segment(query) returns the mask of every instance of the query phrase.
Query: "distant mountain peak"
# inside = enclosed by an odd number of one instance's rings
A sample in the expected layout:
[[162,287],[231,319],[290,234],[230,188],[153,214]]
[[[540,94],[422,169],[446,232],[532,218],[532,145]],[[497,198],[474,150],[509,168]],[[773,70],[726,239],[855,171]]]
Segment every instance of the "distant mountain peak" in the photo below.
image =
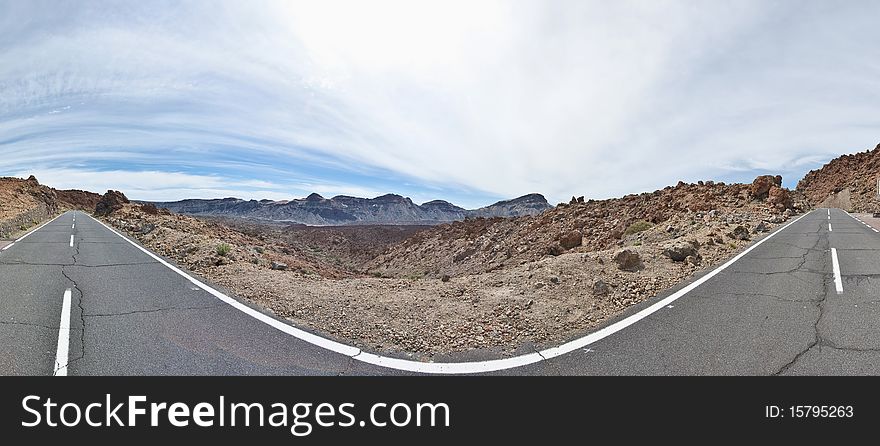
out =
[[472,217],[507,217],[537,214],[551,207],[541,194],[532,194],[500,202],[475,210],[467,210],[444,200],[432,200],[417,206],[410,198],[390,193],[370,199],[339,195],[329,199],[314,192],[305,198],[286,202],[263,200],[242,201],[237,199],[205,200],[187,200],[154,204],[182,214],[228,216],[316,225],[377,224],[435,224],[462,220]]

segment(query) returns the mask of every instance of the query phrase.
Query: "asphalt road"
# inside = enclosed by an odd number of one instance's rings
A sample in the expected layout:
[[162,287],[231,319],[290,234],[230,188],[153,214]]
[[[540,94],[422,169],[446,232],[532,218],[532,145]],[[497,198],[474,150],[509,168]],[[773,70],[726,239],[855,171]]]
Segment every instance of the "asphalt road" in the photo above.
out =
[[[67,212],[0,253],[0,375],[198,375],[399,374],[408,372],[374,365],[312,344],[274,328],[207,292],[82,212]],[[622,329],[571,352],[523,366],[492,372],[498,374],[629,375],[636,374],[669,375],[880,374],[880,296],[880,234],[841,210],[820,210],[809,212],[668,305]],[[626,321],[678,291],[673,289],[628,311],[612,322]],[[840,275],[835,275],[833,256],[837,256]]]

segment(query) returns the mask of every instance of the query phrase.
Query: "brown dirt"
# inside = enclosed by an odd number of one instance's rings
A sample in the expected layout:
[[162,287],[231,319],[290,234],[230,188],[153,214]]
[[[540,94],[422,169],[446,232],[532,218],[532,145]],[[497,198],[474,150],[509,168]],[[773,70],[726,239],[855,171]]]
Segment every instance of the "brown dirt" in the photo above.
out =
[[[427,277],[458,276],[481,273],[537,261],[547,256],[568,251],[559,243],[576,231],[583,235],[582,243],[568,252],[589,252],[627,245],[640,240],[644,243],[657,243],[688,235],[699,226],[718,222],[755,225],[762,220],[780,221],[784,211],[750,195],[750,185],[701,182],[696,184],[683,183],[654,192],[614,199],[563,204],[538,216],[509,219],[478,219],[437,226],[431,230],[419,233],[387,251],[368,264],[369,271],[377,275],[393,277]],[[628,229],[637,221],[659,229],[654,231],[627,235]]]
[[273,240],[306,252],[328,264],[354,272],[364,272],[363,266],[390,247],[401,242],[416,233],[430,229],[432,226],[418,225],[362,225],[340,226],[310,226],[298,224],[293,225],[268,222],[261,222],[247,219],[222,217],[199,217],[207,221],[213,221],[230,227],[250,236],[263,240]]
[[[726,259],[750,242],[732,234],[745,232],[744,238],[753,238],[761,225],[766,230],[786,220],[792,212],[779,213],[774,206],[748,196],[748,185],[681,185],[651,194],[562,206],[537,217],[471,220],[418,232],[374,259],[358,264],[372,253],[357,253],[343,266],[333,259],[380,240],[386,244],[391,237],[371,228],[271,228],[243,225],[237,230],[223,224],[160,212],[146,212],[142,206],[127,204],[106,219],[135,237],[148,247],[282,317],[366,349],[383,352],[406,352],[419,359],[482,348],[503,355],[554,345],[595,328],[628,307],[673,286],[694,273]],[[619,270],[612,259],[621,247],[637,253],[642,260],[635,272]],[[685,261],[673,261],[663,252],[670,244],[681,244],[697,251]],[[582,245],[550,255],[548,246],[556,246],[558,237],[567,236],[566,246],[574,246],[572,231],[584,232]],[[380,273],[394,278],[367,277],[359,272],[375,265],[394,265]],[[229,253],[222,257],[216,251],[220,244],[229,244]],[[639,219],[649,222],[636,225],[642,231],[625,230]],[[288,264],[287,270],[272,269],[274,261]],[[513,248],[516,255],[505,256]]]

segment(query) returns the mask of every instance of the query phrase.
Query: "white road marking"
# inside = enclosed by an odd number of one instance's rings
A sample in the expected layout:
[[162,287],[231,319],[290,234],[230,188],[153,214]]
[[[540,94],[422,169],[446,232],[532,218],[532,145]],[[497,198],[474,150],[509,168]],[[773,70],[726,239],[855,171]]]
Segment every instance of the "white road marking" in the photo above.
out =
[[837,252],[836,248],[831,248],[832,260],[835,286],[837,294],[842,294],[843,290],[842,282]]
[[757,242],[725,263],[671,295],[636,313],[588,335],[561,345],[538,352],[509,358],[483,361],[448,363],[438,363],[422,362],[388,357],[365,352],[358,348],[327,339],[302,330],[280,321],[242,303],[208,286],[131,240],[97,219],[91,218],[130,244],[210,294],[250,316],[285,333],[312,344],[366,363],[405,371],[434,374],[465,374],[490,372],[524,366],[566,354],[585,347],[628,327],[670,304],[704,283],[739,260],[753,250],[780,232],[810,213],[800,216]]
[[47,225],[63,215],[61,214],[46,222],[30,231],[17,239],[13,242],[6,246],[0,249],[0,251],[4,251],[10,249],[14,245],[32,234]]
[[71,294],[71,289],[67,289],[64,293],[63,298],[61,319],[60,322],[56,356],[54,368],[53,376],[67,376],[67,368],[69,360],[68,356],[69,348],[70,326]]
[[69,246],[72,247],[73,247],[74,243],[74,235],[71,235],[70,237],[70,241]]
[[827,209],[827,214],[830,219],[830,209]]
[[20,237],[14,242],[19,242],[31,235],[40,229],[41,229],[47,225],[60,217],[65,214],[61,214],[34,229]]
[[71,227],[71,229],[75,229],[75,222],[74,222]]
[[834,232],[833,231],[831,223],[828,223],[828,229],[830,232]]

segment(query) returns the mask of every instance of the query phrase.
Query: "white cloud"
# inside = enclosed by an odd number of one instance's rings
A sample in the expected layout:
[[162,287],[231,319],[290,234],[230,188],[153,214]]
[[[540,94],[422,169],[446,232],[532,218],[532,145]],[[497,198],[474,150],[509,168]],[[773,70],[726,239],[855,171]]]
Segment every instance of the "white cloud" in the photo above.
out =
[[[259,198],[302,192],[369,196],[393,191],[432,200],[434,190],[503,198],[538,191],[558,202],[572,195],[603,197],[653,189],[682,180],[752,175],[756,170],[795,176],[836,154],[872,147],[877,139],[880,86],[880,57],[874,5],[747,1],[730,3],[686,1],[419,1],[188,2],[173,8],[95,3],[47,9],[21,2],[0,5],[0,172],[111,170],[111,175],[69,175],[68,187],[130,189],[147,197],[262,194]],[[202,169],[197,176],[166,167],[177,164]],[[337,178],[317,178],[330,169]],[[253,181],[226,182],[245,175]],[[393,181],[410,192],[394,190]]]

